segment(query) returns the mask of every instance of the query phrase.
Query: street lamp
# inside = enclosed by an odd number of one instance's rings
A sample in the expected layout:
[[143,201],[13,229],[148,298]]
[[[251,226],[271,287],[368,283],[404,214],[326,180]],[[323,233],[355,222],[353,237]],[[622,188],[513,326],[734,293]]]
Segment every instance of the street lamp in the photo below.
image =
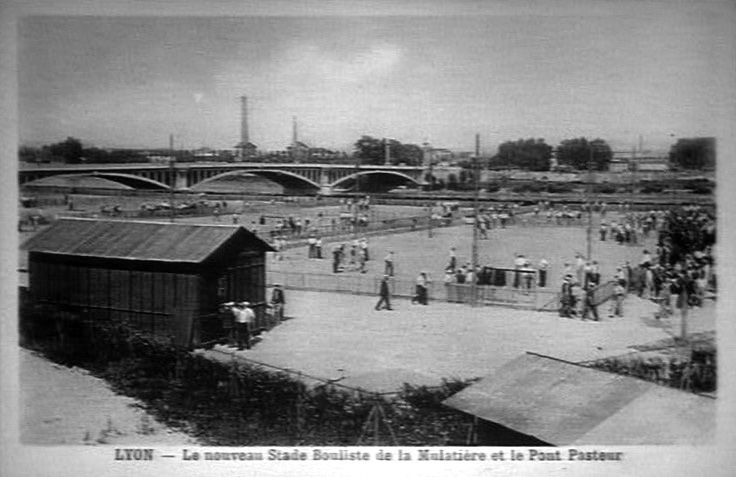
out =
[[475,154],[473,160],[474,198],[473,206],[474,210],[472,245],[472,254],[471,252],[472,261],[471,301],[472,306],[477,306],[478,298],[477,278],[478,262],[478,238],[479,216],[479,172],[478,167],[480,152],[480,134],[476,134],[475,139]]

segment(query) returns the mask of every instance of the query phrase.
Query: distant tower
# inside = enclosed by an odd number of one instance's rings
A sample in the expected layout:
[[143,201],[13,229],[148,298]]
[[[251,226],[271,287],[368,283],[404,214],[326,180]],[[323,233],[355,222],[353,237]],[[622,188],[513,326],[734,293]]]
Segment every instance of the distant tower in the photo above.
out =
[[296,147],[298,140],[297,120],[296,116],[292,116],[292,146]]
[[238,156],[241,161],[257,155],[257,146],[256,146],[250,142],[248,123],[248,115],[247,96],[241,96],[241,138],[240,142],[236,147],[238,151]]
[[249,143],[248,117],[247,96],[241,96],[241,143],[245,145]]

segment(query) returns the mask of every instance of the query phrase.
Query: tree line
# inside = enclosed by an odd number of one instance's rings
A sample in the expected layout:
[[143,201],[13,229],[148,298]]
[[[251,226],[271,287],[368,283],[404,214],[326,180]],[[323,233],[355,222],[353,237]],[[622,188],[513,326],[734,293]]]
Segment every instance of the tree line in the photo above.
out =
[[[550,171],[555,157],[557,165],[562,169],[603,171],[608,170],[614,153],[607,142],[601,138],[591,139],[583,137],[562,140],[556,149],[540,138],[529,138],[503,142],[499,145],[496,155],[480,158],[479,168],[487,169],[520,169],[532,171]],[[80,139],[69,137],[63,141],[38,148],[23,146],[19,149],[19,159],[24,162],[61,162],[70,164],[87,163],[128,163],[145,162],[149,159],[142,151],[134,149],[107,150],[94,147],[84,147]],[[423,164],[424,152],[420,146],[391,139],[380,139],[364,135],[354,143],[352,155],[345,154],[340,158],[347,163],[359,163],[365,165],[398,165],[419,166]],[[695,170],[713,168],[715,164],[715,138],[682,138],[672,145],[669,154],[670,163],[674,168]],[[178,162],[192,162],[196,159],[191,151],[177,150],[172,152]],[[457,163],[464,169],[473,169],[473,161],[465,159]],[[148,150],[148,154],[171,155],[169,150]],[[232,160],[232,154],[227,154],[216,160]],[[261,160],[269,161],[269,156],[262,156]],[[458,178],[458,182],[463,183],[462,178]]]

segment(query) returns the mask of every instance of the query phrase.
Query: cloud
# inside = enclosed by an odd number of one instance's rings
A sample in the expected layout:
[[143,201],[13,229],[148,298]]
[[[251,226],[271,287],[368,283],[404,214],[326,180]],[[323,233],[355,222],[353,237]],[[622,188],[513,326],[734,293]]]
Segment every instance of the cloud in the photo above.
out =
[[300,138],[309,142],[330,144],[352,142],[358,130],[364,133],[366,122],[378,120],[375,110],[393,102],[386,96],[397,81],[401,81],[400,73],[404,55],[402,49],[393,44],[382,42],[369,43],[347,50],[340,48],[325,49],[312,44],[294,45],[262,62],[231,62],[213,76],[219,97],[233,105],[231,111],[237,111],[233,98],[246,94],[250,99],[252,137],[261,145],[270,148],[283,147],[291,136],[291,116],[298,116]]

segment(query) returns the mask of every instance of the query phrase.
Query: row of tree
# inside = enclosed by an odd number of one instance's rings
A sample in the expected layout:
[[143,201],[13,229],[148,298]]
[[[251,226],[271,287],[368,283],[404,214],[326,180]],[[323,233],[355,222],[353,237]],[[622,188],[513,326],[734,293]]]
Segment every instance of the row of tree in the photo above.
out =
[[[19,151],[19,159],[26,162],[107,163],[145,162],[147,158],[138,150],[105,150],[93,147],[85,148],[79,139],[69,137],[64,141],[39,148],[21,147]],[[541,139],[530,138],[504,142],[499,146],[497,154],[489,158],[483,158],[479,167],[497,169],[515,168],[533,171],[550,171],[554,148]],[[402,143],[394,139],[380,139],[364,135],[354,145],[353,158],[344,157],[346,161],[370,165],[384,164],[418,166],[422,164],[424,151],[419,145]],[[591,140],[583,137],[563,140],[557,147],[555,157],[558,166],[575,170],[585,170],[589,168],[596,171],[608,170],[614,154],[605,140],[599,138]],[[670,149],[670,162],[674,167],[684,169],[702,169],[715,167],[715,138],[690,138],[678,140]],[[174,151],[178,161],[187,162],[196,160],[190,151]],[[467,160],[458,164],[465,168],[472,169],[472,162]],[[161,154],[168,155],[169,151],[161,151]]]
[[354,156],[361,164],[372,165],[378,165],[383,164],[396,165],[403,164],[411,166],[418,166],[422,164],[423,156],[423,152],[422,148],[414,144],[404,144],[394,139],[379,139],[364,135],[354,144]]

